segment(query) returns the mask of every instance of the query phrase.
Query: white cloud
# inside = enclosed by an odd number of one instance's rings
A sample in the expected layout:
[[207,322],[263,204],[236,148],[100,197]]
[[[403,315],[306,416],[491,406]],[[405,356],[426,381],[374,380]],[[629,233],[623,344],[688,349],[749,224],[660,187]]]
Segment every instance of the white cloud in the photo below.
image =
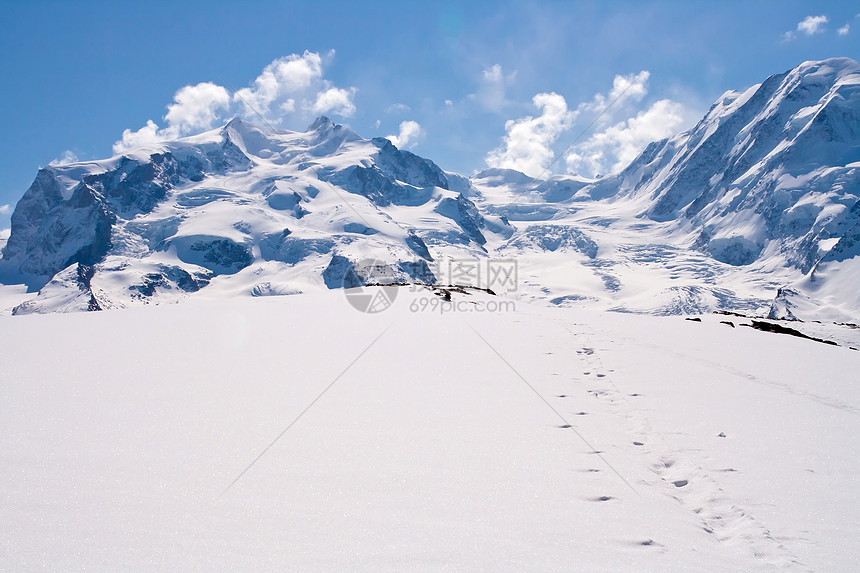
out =
[[424,134],[424,132],[420,125],[414,121],[409,120],[401,122],[399,129],[399,135],[391,135],[385,136],[397,147],[403,149],[415,144]]
[[621,170],[634,160],[649,143],[674,135],[686,120],[686,109],[681,103],[665,99],[656,102],[649,108],[594,135],[584,142],[576,146],[566,159],[569,171],[591,177]]
[[179,136],[185,135],[192,132],[210,129],[219,118],[219,112],[230,109],[231,98],[229,92],[223,87],[210,82],[204,82],[193,86],[186,86],[177,91],[174,97],[174,103],[167,105],[168,112],[165,116],[169,130]]
[[334,57],[334,51],[329,52],[325,58],[318,53],[306,51],[302,54],[292,54],[275,60],[265,67],[249,86],[239,90],[231,96],[227,88],[210,82],[186,86],[175,93],[173,102],[167,106],[163,127],[150,120],[138,130],[126,129],[112,148],[116,154],[130,148],[149,145],[210,129],[233,115],[244,115],[258,122],[258,113],[275,125],[288,118],[308,123],[312,114],[333,114],[345,117],[352,116],[356,110],[353,100],[356,89],[352,87],[345,89],[336,86],[322,76],[325,60]]
[[452,106],[453,106],[453,101],[449,99],[446,99],[444,102],[445,105],[449,107]]
[[386,113],[393,114],[407,113],[411,111],[410,106],[402,103],[395,103],[388,106],[385,110]]
[[841,36],[845,36],[849,33],[850,29],[850,24],[846,23],[843,27],[840,27],[837,31],[838,35]]
[[497,82],[503,80],[502,69],[499,64],[496,64],[483,71],[483,76],[486,81],[493,82]]
[[506,95],[507,87],[513,83],[517,75],[516,71],[506,75],[503,70],[501,65],[496,64],[482,71],[481,79],[479,87],[476,93],[470,94],[470,98],[489,110],[497,112],[506,107],[509,103]]
[[313,113],[320,114],[333,113],[345,117],[350,117],[355,113],[356,108],[352,100],[356,88],[344,89],[333,87],[318,93],[315,101],[312,107]]
[[11,213],[12,209],[10,205],[8,204],[3,204],[5,205],[0,205],[0,215],[6,215]]
[[50,162],[49,165],[54,166],[65,165],[71,163],[78,162],[78,157],[71,150],[67,150],[62,153],[60,157]]
[[650,77],[650,71],[644,70],[636,74],[631,74],[627,76],[616,75],[613,81],[613,87],[609,95],[609,100],[612,101],[616,99],[631,99],[635,101],[641,101],[647,93],[647,82]]
[[9,228],[3,228],[5,229],[0,229],[0,241],[4,240],[8,240],[11,234],[11,229]]
[[538,176],[551,162],[554,154],[551,148],[562,132],[569,128],[574,116],[569,110],[564,97],[555,93],[541,93],[534,96],[533,105],[542,113],[536,117],[528,116],[515,120],[508,120],[505,125],[506,133],[502,145],[488,154],[484,160],[491,167],[515,169],[532,176]]
[[809,35],[813,35],[824,31],[824,25],[828,23],[829,21],[828,17],[824,15],[818,16],[808,16],[797,25],[797,31],[809,36]]
[[798,23],[795,30],[786,32],[782,36],[782,41],[790,41],[796,38],[798,33],[799,33],[809,36],[823,32],[825,28],[825,26],[829,21],[828,17],[824,15],[817,16],[808,16]]
[[[596,116],[605,112],[611,104],[616,110],[621,110],[625,104],[639,103],[647,94],[648,90],[647,83],[650,77],[650,71],[644,70],[636,74],[630,74],[626,76],[616,75],[613,80],[613,87],[607,95],[596,93],[591,102],[580,103],[574,113],[578,116],[584,113]],[[602,117],[604,124],[611,122],[611,116]]]
[[113,151],[116,155],[126,150],[137,147],[148,146],[164,140],[163,130],[159,130],[159,126],[151,120],[147,120],[147,124],[135,132],[128,128],[123,131],[121,140],[114,143],[113,147]]
[[557,94],[537,94],[533,104],[541,110],[541,116],[509,120],[506,124],[506,133],[502,145],[488,154],[485,159],[488,166],[516,169],[532,176],[538,176],[550,165],[554,157],[552,147],[563,133],[570,128],[575,120],[582,117],[583,123],[596,120],[596,129],[600,131],[575,147],[566,157],[567,169],[587,176],[603,174],[623,168],[639,154],[649,143],[672,135],[695,116],[684,105],[668,99],[658,101],[645,110],[641,109],[641,103],[648,93],[649,72],[645,70],[635,74],[616,75],[611,89],[605,94],[601,93],[569,110],[563,97]]
[[209,82],[205,82],[192,86],[186,86],[177,91],[174,96],[174,102],[167,106],[167,112],[164,117],[168,127],[160,128],[153,120],[148,120],[145,126],[136,131],[129,129],[123,131],[121,140],[114,143],[113,152],[118,154],[128,149],[155,144],[159,142],[179,138],[189,134],[211,129],[216,122],[224,118],[220,112],[229,112],[231,105],[231,98],[228,91],[223,87]]
[[254,81],[251,87],[240,89],[235,93],[234,100],[240,102],[247,108],[246,112],[253,114],[258,112],[266,116],[275,102],[287,100],[289,95],[304,91],[322,78],[322,58],[318,53],[306,51],[302,55],[294,54],[277,59],[265,67],[261,74]]

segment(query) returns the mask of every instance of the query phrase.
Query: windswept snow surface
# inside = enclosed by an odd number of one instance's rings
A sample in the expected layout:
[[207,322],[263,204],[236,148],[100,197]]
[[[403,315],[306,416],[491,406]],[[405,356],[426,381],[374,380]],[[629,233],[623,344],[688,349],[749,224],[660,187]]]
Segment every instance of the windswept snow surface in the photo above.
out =
[[440,306],[432,292],[403,288],[389,310],[371,316],[352,309],[342,291],[203,302],[116,311],[0,318],[0,523],[0,570],[304,570],[671,571],[852,571],[860,567],[856,522],[860,506],[860,352],[742,327],[740,317],[704,316],[701,322],[517,303],[516,310],[485,294],[454,295],[453,305]]

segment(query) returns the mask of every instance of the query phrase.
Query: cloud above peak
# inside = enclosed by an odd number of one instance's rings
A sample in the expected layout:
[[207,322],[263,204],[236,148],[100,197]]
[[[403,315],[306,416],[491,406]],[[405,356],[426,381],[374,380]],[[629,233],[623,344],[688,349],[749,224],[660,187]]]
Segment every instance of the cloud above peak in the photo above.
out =
[[231,93],[226,87],[210,82],[184,86],[174,94],[173,102],[167,105],[163,128],[150,118],[139,130],[124,129],[121,139],[113,144],[113,153],[121,153],[127,149],[179,138],[210,129],[234,115],[256,118],[262,116],[266,122],[278,125],[288,118],[306,122],[315,115],[328,114],[349,118],[357,111],[353,100],[357,88],[340,88],[324,78],[324,67],[334,56],[333,50],[324,57],[315,52],[306,51],[302,54],[293,54],[273,60],[248,86]]
[[528,116],[514,120],[508,120],[505,125],[506,134],[502,145],[488,154],[485,160],[489,167],[516,169],[534,177],[539,176],[552,160],[554,155],[551,146],[565,130],[569,128],[575,116],[568,108],[565,98],[557,93],[540,93],[534,96],[532,103],[541,113],[537,116]]
[[570,172],[592,177],[621,170],[633,161],[649,143],[660,140],[675,134],[685,123],[687,114],[685,107],[681,104],[665,98],[656,102],[647,109],[639,112],[634,116],[610,126],[606,129],[593,135],[573,149],[566,157],[566,164]]
[[205,82],[192,86],[186,86],[177,91],[174,97],[174,103],[168,105],[165,119],[170,127],[177,135],[210,129],[219,118],[219,112],[229,110],[231,101],[230,93],[223,87],[210,82]]
[[598,132],[584,141],[571,143],[570,151],[564,150],[566,169],[584,176],[595,176],[620,169],[636,157],[649,143],[673,135],[693,116],[682,104],[666,99],[658,101],[643,110],[641,104],[648,93],[649,72],[644,70],[634,74],[616,75],[608,93],[599,93],[570,110],[564,97],[555,93],[542,93],[534,96],[533,105],[542,112],[537,116],[528,116],[505,122],[506,133],[500,146],[486,155],[485,162],[491,167],[515,169],[534,177],[540,176],[557,159],[553,147],[561,136],[570,129],[580,117]]
[[[782,36],[783,41],[790,41],[796,38],[798,33],[807,36],[811,36],[825,32],[825,25],[829,23],[829,19],[826,15],[810,16],[805,18],[798,23],[795,30],[785,32]],[[844,36],[840,29],[839,34]],[[847,29],[845,33],[847,34]]]
[[828,17],[824,15],[817,16],[808,16],[797,25],[797,31],[801,32],[807,35],[813,35],[824,31],[824,27],[829,21]]
[[391,135],[385,136],[392,144],[401,149],[413,146],[423,137],[424,132],[419,123],[411,120],[407,120],[400,123],[398,135]]
[[[283,104],[287,103],[294,97],[322,80],[323,72],[323,64],[321,56],[317,53],[306,51],[301,55],[293,54],[277,59],[265,67],[260,75],[253,81],[251,86],[237,90],[234,99],[242,104],[245,108],[246,113],[253,114],[259,113],[265,116],[269,114],[273,105],[278,103],[277,108],[282,109]],[[293,104],[287,104],[286,108],[294,108]]]
[[326,114],[331,113],[345,117],[350,117],[355,113],[356,108],[353,102],[353,97],[355,92],[355,88],[344,89],[332,87],[318,93],[315,101],[312,106],[312,109],[315,114]]

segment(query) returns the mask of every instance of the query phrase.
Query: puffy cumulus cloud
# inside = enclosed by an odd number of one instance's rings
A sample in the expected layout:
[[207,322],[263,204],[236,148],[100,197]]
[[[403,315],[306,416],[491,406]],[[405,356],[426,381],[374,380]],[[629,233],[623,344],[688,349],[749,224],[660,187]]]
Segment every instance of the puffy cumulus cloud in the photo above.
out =
[[685,123],[688,115],[685,107],[680,103],[665,99],[656,102],[647,109],[626,120],[617,123],[576,146],[566,158],[568,170],[578,174],[591,177],[621,170],[636,158],[649,143],[674,135]]
[[333,113],[345,117],[350,117],[355,113],[356,108],[352,100],[355,92],[355,88],[344,89],[332,87],[318,93],[315,101],[312,106],[312,109],[315,114],[322,114]]
[[785,32],[782,36],[783,41],[790,41],[796,38],[798,33],[810,36],[824,32],[826,24],[830,21],[826,15],[820,15],[818,16],[808,16],[798,23],[796,27],[796,30]]
[[60,157],[55,159],[48,164],[51,166],[56,166],[70,164],[78,161],[78,158],[76,154],[70,150],[67,150],[62,153]]
[[839,36],[847,36],[850,30],[850,25],[851,24],[847,23],[846,24],[838,29],[837,32]]
[[302,54],[293,54],[274,60],[247,86],[231,95],[226,87],[209,82],[186,86],[176,92],[172,103],[168,104],[162,127],[152,120],[136,131],[129,129],[123,130],[122,138],[113,145],[114,153],[120,153],[128,149],[174,139],[209,129],[235,115],[242,115],[258,121],[261,115],[267,123],[278,124],[287,118],[308,123],[313,114],[332,114],[344,117],[351,117],[357,111],[353,99],[356,91],[354,87],[344,89],[334,85],[323,77],[323,67],[335,55],[333,50],[324,57],[315,52],[306,51]]
[[12,209],[10,205],[8,204],[2,204],[4,205],[0,205],[0,215],[7,215],[11,213]]
[[231,97],[226,88],[210,82],[204,82],[193,86],[186,86],[177,91],[174,97],[174,103],[167,105],[168,111],[164,118],[167,122],[170,130],[181,136],[191,132],[211,129],[220,116],[218,112],[230,110]]
[[502,145],[488,154],[484,160],[491,167],[515,169],[536,177],[552,162],[554,154],[551,148],[562,132],[569,128],[574,118],[575,114],[569,110],[564,96],[554,93],[541,93],[534,96],[533,104],[540,112],[539,117],[528,116],[514,120],[508,120],[505,125],[506,133]]
[[246,112],[252,114],[260,113],[266,117],[274,103],[290,101],[288,96],[304,92],[322,79],[323,71],[322,57],[318,53],[306,51],[301,55],[295,54],[277,59],[265,67],[261,74],[253,81],[252,86],[238,90],[234,98],[246,107]]
[[808,16],[797,25],[797,31],[798,31],[806,35],[812,35],[823,32],[825,26],[829,21],[828,17],[824,15],[817,16]]
[[402,149],[416,144],[420,138],[425,134],[419,123],[409,120],[401,122],[399,129],[399,134],[385,136],[397,147]]
[[506,75],[503,70],[501,65],[497,64],[483,70],[478,88],[476,92],[468,97],[490,111],[499,112],[509,104],[506,93],[507,87],[513,83],[517,75],[516,71]]
[[[600,115],[606,113],[610,106],[620,111],[624,106],[640,102],[648,93],[647,83],[650,77],[650,71],[644,70],[637,74],[621,75],[616,75],[613,80],[613,86],[608,94],[596,93],[591,101],[580,103],[574,112],[577,116],[584,113],[594,115]],[[611,115],[604,118],[604,123],[611,122]]]
[[168,125],[161,129],[154,121],[150,120],[136,132],[129,129],[123,131],[122,138],[113,145],[113,153],[120,153],[127,149],[155,144],[161,141],[173,139],[212,128],[215,123],[224,118],[224,114],[230,111],[232,98],[226,88],[210,82],[205,82],[183,87],[174,94],[174,101],[167,106],[167,112],[164,117]]
[[645,70],[635,74],[616,75],[609,93],[599,93],[569,111],[565,99],[557,94],[538,94],[532,101],[542,114],[508,121],[505,126],[506,132],[502,145],[488,154],[484,160],[490,167],[511,168],[536,177],[555,162],[552,147],[563,133],[567,131],[577,119],[595,123],[599,132],[582,142],[571,146],[572,151],[565,156],[568,170],[589,177],[618,170],[626,166],[651,142],[673,135],[695,116],[682,104],[668,99],[660,100],[643,110],[641,104],[648,93],[649,72]]
[[152,145],[165,140],[166,138],[164,131],[159,129],[158,125],[151,120],[147,120],[147,122],[143,127],[136,131],[129,129],[123,131],[121,139],[113,144],[113,153],[118,154],[128,149]]

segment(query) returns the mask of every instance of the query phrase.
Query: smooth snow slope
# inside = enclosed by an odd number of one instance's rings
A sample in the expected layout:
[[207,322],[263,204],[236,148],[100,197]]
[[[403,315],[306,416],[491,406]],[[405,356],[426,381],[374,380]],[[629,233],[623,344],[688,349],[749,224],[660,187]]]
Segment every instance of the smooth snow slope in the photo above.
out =
[[[670,571],[858,570],[860,551],[855,522],[860,505],[860,389],[857,382],[860,352],[719,323],[720,317],[703,317],[703,322],[525,305],[495,313],[481,312],[469,301],[496,302],[492,297],[455,295],[460,312],[417,312],[433,294],[403,289],[391,309],[372,316],[353,311],[341,292],[185,304],[117,311],[0,318],[0,523],[0,570],[303,570]],[[310,409],[225,493],[225,488],[311,403]]]

